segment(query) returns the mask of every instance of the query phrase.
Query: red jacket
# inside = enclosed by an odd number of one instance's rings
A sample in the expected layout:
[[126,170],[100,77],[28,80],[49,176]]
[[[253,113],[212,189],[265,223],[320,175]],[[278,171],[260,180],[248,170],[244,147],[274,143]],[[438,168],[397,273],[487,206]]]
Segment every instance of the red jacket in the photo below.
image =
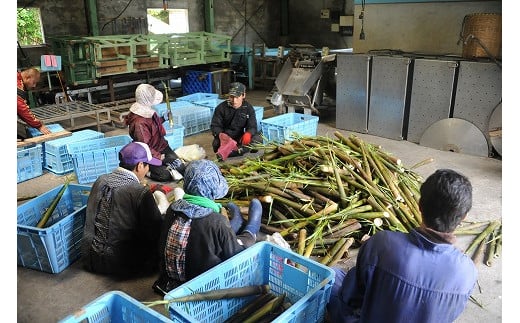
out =
[[27,99],[22,96],[22,93],[26,94],[26,92],[21,73],[17,71],[17,114],[19,118],[20,118],[25,122],[31,127],[36,128],[40,128],[43,124],[32,112],[28,104],[27,103]]
[[169,146],[168,142],[164,137],[166,132],[162,124],[162,119],[155,112],[152,118],[145,118],[130,111],[126,118],[126,123],[129,127],[129,134],[134,141],[138,141],[146,143],[149,147],[153,157],[160,159],[163,151]]

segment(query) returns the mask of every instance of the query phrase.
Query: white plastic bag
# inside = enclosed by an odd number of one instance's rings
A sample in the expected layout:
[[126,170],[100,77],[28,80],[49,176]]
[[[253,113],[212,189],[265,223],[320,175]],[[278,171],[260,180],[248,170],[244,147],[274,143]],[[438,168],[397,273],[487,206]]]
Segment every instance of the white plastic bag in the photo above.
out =
[[176,149],[175,152],[179,158],[180,158],[186,162],[203,159],[206,158],[206,153],[204,149],[205,148],[203,148],[197,144],[193,144],[191,145],[183,146]]
[[288,242],[277,232],[276,232],[271,235],[266,235],[266,241],[271,242],[281,247],[286,249],[291,250],[291,248]]

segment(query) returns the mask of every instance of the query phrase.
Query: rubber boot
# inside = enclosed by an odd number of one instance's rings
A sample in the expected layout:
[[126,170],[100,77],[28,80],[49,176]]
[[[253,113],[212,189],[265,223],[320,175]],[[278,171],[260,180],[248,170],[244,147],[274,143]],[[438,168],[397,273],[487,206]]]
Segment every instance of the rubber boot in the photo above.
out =
[[261,203],[258,199],[254,198],[256,199],[252,199],[249,206],[248,221],[243,231],[246,231],[252,234],[255,238],[256,240],[256,235],[259,231],[261,223],[262,211],[262,207]]
[[227,208],[230,212],[231,213],[231,217],[230,221],[231,227],[237,235],[241,228],[243,223],[243,219],[239,208],[235,203],[230,202],[228,203],[227,204]]

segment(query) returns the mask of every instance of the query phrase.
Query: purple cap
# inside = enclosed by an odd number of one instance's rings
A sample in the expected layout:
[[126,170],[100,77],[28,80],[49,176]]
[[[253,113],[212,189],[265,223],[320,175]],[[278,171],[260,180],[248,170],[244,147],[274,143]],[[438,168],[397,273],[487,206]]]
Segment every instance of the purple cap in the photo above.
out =
[[119,159],[123,164],[130,165],[136,165],[140,162],[145,162],[152,165],[157,166],[162,166],[162,161],[158,159],[153,157],[149,148],[147,144],[140,142],[131,142],[122,148],[119,154]]

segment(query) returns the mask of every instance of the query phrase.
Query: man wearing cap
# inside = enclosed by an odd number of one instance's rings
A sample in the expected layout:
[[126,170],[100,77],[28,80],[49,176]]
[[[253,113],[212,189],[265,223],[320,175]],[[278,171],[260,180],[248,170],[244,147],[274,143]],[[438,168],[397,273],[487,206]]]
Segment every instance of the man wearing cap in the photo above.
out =
[[228,100],[218,105],[215,109],[212,119],[210,128],[214,138],[212,143],[213,149],[219,160],[225,160],[229,157],[238,156],[250,151],[249,145],[262,142],[261,135],[257,128],[257,123],[255,111],[252,105],[245,100],[246,94],[246,89],[245,85],[239,82],[230,83],[230,88]]
[[125,121],[128,126],[129,134],[133,140],[145,143],[148,145],[153,156],[162,161],[158,166],[150,165],[148,176],[153,180],[161,182],[174,181],[180,180],[185,167],[183,162],[171,148],[167,140],[165,139],[166,131],[163,125],[164,119],[158,115],[152,106],[160,103],[163,99],[162,93],[149,84],[140,84],[136,89],[135,94],[136,102],[129,108],[130,112],[126,117]]
[[158,239],[163,216],[169,204],[164,193],[157,191],[153,193],[141,183],[149,169],[149,165],[161,166],[161,161],[154,157],[146,144],[141,142],[132,142],[123,147],[119,153],[119,167],[110,173],[99,176],[93,185],[87,202],[86,217],[82,242],[82,258],[85,269],[101,274],[110,274],[123,276],[144,273],[150,273],[157,268],[158,256]]

